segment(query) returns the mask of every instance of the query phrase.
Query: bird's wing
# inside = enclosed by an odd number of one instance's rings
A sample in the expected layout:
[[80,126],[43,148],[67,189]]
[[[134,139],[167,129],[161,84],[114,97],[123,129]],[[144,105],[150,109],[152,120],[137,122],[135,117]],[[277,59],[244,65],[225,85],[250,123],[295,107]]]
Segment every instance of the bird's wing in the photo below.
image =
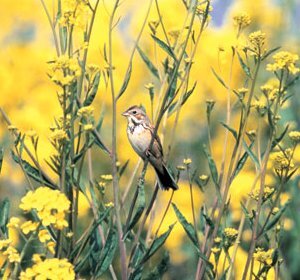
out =
[[[161,142],[159,137],[156,133],[153,144],[150,150],[150,153],[156,158],[162,158],[163,156],[163,150]],[[151,132],[152,138],[153,136],[153,134],[154,130],[155,130],[153,125],[149,124],[148,124],[144,127],[147,129]]]

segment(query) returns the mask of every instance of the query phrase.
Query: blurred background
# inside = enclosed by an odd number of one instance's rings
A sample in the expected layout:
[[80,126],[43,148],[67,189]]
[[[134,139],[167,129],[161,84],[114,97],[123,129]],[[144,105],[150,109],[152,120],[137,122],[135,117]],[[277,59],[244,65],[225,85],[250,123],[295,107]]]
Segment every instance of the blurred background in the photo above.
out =
[[[225,129],[219,124],[225,117],[226,90],[220,85],[212,73],[211,67],[217,70],[224,78],[228,79],[231,54],[231,46],[236,45],[236,32],[232,18],[236,13],[247,12],[252,20],[245,33],[261,30],[266,33],[267,47],[278,47],[299,54],[300,38],[300,0],[294,0],[213,0],[210,26],[204,31],[191,73],[191,85],[197,80],[197,88],[182,110],[174,139],[169,138],[175,115],[170,117],[161,136],[166,152],[172,139],[172,145],[169,156],[173,171],[186,158],[192,158],[192,167],[199,175],[209,173],[202,148],[207,142],[206,101],[212,99],[216,101],[211,124],[213,152],[216,162],[220,162],[223,145],[222,137]],[[56,56],[50,27],[41,4],[38,0],[17,1],[3,0],[0,12],[0,103],[14,126],[24,132],[34,130],[40,137],[38,152],[41,164],[47,169],[45,161],[53,152],[48,139],[51,125],[60,112],[55,86],[47,76],[48,67],[47,63]],[[129,85],[118,106],[118,158],[122,165],[130,158],[129,164],[119,186],[124,189],[137,162],[138,158],[129,145],[126,134],[126,121],[120,114],[133,104],[143,104],[150,115],[150,99],[145,84],[153,83],[156,94],[158,86],[138,55],[134,59],[132,75]],[[128,64],[130,53],[145,15],[148,1],[124,0],[121,5],[119,13],[121,20],[114,34],[114,62],[117,88],[121,85]],[[283,243],[286,266],[292,279],[300,274],[300,240],[299,236],[300,228],[299,209],[300,205],[299,186],[299,175],[296,175],[285,191],[281,201],[293,198],[286,215]],[[7,125],[1,119],[0,128],[0,143],[4,150],[4,159],[0,179],[0,198],[9,197],[13,205],[12,214],[17,215],[20,197],[24,195],[27,187],[22,171],[12,160],[10,155],[13,139],[7,131]],[[171,264],[167,279],[192,279],[194,272],[189,278],[189,272],[194,271],[197,263],[193,249],[181,227],[177,225],[166,245],[170,252]],[[89,49],[89,63],[96,64],[104,69],[103,46],[107,39],[107,28],[109,17],[103,4],[98,12]],[[250,168],[242,173],[233,183],[231,198],[231,225],[237,225],[241,216],[240,202],[249,194],[251,178],[255,175]],[[110,146],[111,140],[111,97],[102,80],[95,104],[95,118],[105,115],[101,133],[106,143]],[[159,0],[163,19],[169,31],[179,30],[184,19],[183,5],[180,0]],[[300,129],[300,100],[299,95],[300,83],[289,90],[294,96],[281,114],[282,127],[289,122],[294,129]],[[180,193],[175,193],[174,201],[188,219],[192,219],[190,208],[188,184],[184,177],[180,182]],[[93,173],[99,180],[101,175],[112,173],[109,159],[103,152],[95,149],[93,155],[96,168]],[[210,205],[212,193],[208,190],[205,194],[195,185],[195,202],[198,212],[203,204]],[[146,27],[140,45],[144,51],[153,56],[153,42],[150,35],[150,29]],[[244,76],[237,61],[233,68],[233,77],[232,84],[234,88],[243,87]],[[157,218],[169,197],[169,193],[161,193],[156,211]],[[245,261],[246,248],[241,247],[238,254],[237,276]],[[80,202],[80,216],[85,217],[91,212],[83,196]],[[163,230],[177,219],[171,209],[167,216]],[[146,177],[148,190],[153,187],[154,173],[150,170]],[[259,77],[259,85],[264,83],[270,78],[270,74],[263,70]],[[154,9],[148,20],[158,20]],[[251,236],[246,230],[243,239],[246,243]],[[296,162],[300,161],[300,150],[296,154]],[[46,0],[47,5],[51,10],[52,0]],[[108,194],[112,191],[107,187]]]

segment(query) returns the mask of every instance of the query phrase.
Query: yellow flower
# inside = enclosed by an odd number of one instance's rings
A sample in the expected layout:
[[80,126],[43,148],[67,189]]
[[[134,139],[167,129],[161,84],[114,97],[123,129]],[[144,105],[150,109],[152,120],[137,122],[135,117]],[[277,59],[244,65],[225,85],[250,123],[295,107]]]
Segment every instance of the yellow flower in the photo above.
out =
[[234,239],[237,237],[238,233],[238,231],[236,229],[232,228],[225,228],[223,232],[225,237],[229,238]]
[[247,88],[241,87],[243,88],[239,88],[237,91],[238,94],[240,99],[242,100],[245,96],[246,94],[249,90]]
[[220,252],[220,248],[214,247],[210,250],[215,254],[216,254]]
[[85,124],[83,127],[84,131],[88,132],[93,130],[94,129],[94,125],[92,124]]
[[[263,202],[265,201],[272,196],[272,195],[275,191],[275,189],[267,186],[265,186],[263,192]],[[260,189],[258,188],[254,190],[248,195],[252,198],[257,201],[259,200]]]
[[215,243],[217,244],[221,243],[222,239],[220,237],[216,237],[214,240]]
[[239,14],[238,14],[233,17],[234,23],[234,25],[239,27],[241,29],[246,27],[251,24],[251,19],[248,13],[241,13]]
[[179,166],[176,166],[177,170],[182,171],[186,169],[185,166],[181,165],[177,165]]
[[0,240],[0,250],[2,250],[6,248],[11,244],[12,240],[10,239],[2,239],[4,240]]
[[[61,229],[68,226],[68,224],[64,217],[69,210],[70,202],[64,194],[57,190],[53,190],[47,187],[40,187],[34,191],[30,191],[21,199],[21,203],[19,207],[23,210],[27,212],[32,210],[36,210],[39,218],[44,226],[53,225],[56,229]],[[28,228],[30,225],[28,221]]]
[[265,43],[265,40],[266,34],[259,30],[258,31],[250,33],[249,36],[249,40],[252,46],[255,55],[261,55],[262,49]]
[[283,151],[275,152],[271,155],[271,159],[273,159],[274,169],[278,172],[280,172],[284,170],[289,169],[294,167],[294,164],[291,157],[292,157],[292,150],[288,148]]
[[55,249],[56,243],[52,241],[49,242],[45,245],[47,245],[47,249],[50,250],[48,251],[54,255],[55,253]]
[[40,230],[38,234],[38,239],[39,237],[40,242],[44,243],[49,240],[51,239],[51,237],[49,233],[48,234],[48,230],[44,229],[42,230]]
[[300,60],[299,59],[299,57],[297,54],[293,54],[289,52],[285,51],[282,51],[277,53],[273,56],[274,62],[273,64],[267,64],[266,70],[275,72],[274,71],[286,69],[287,70],[292,74],[294,75],[298,73],[300,70],[299,68],[295,66],[296,61]]
[[187,158],[183,160],[183,163],[186,165],[190,165],[192,162],[191,158]]
[[20,262],[20,256],[18,252],[14,247],[10,246],[3,252],[3,254],[5,257],[6,255],[10,263],[19,262]]
[[68,139],[67,133],[62,129],[58,129],[54,130],[50,135],[50,138],[52,141],[60,143],[63,142]]
[[99,183],[98,181],[98,185],[100,188],[104,188],[106,186],[106,182],[100,181]]
[[38,263],[42,261],[41,255],[39,254],[33,254],[32,259],[32,260],[34,263]]
[[85,106],[80,108],[77,113],[78,116],[87,118],[91,116],[93,116],[94,111],[94,107],[90,105],[89,106]]
[[106,203],[105,206],[105,207],[109,208],[114,207],[114,203],[112,202],[108,202],[110,203]]
[[290,139],[294,141],[295,142],[299,142],[300,140],[300,131],[292,131],[288,134],[290,138]]
[[46,259],[43,261],[40,260],[34,264],[31,268],[27,268],[26,270],[21,272],[20,276],[20,280],[37,279],[53,279],[62,280],[66,279],[70,280],[75,279],[75,274],[73,264],[69,263],[67,259],[61,259],[54,258],[50,259]]
[[105,181],[112,181],[113,180],[113,176],[110,174],[103,174],[105,175],[101,175],[101,179],[103,179]]
[[154,84],[153,83],[149,83],[144,85],[146,89],[150,89],[149,90],[154,88]]
[[274,249],[270,249],[266,251],[265,251],[261,248],[257,248],[255,253],[253,255],[254,259],[259,262],[265,265],[266,265],[270,266],[272,263]]
[[21,229],[24,234],[28,234],[29,232],[34,231],[36,230],[39,224],[38,222],[27,221],[25,222],[21,225]]
[[11,217],[8,224],[7,225],[8,228],[19,228],[20,220],[18,217]]
[[60,56],[50,63],[49,76],[50,76],[52,81],[53,81],[59,85],[65,86],[66,85],[70,85],[75,79],[81,75],[81,68],[78,63],[77,59],[70,57],[66,55],[61,55],[63,56]]

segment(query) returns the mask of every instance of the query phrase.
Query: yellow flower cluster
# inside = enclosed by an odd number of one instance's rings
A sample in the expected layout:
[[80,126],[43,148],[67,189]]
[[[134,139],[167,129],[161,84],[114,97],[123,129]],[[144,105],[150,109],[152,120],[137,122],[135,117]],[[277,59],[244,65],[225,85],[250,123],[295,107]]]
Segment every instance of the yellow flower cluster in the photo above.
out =
[[291,131],[289,134],[290,139],[294,141],[295,142],[300,142],[300,131]]
[[272,157],[274,161],[274,169],[278,172],[280,172],[294,167],[294,164],[291,157],[292,157],[293,152],[292,149],[288,148],[283,151],[276,152],[272,154]]
[[239,14],[238,14],[233,17],[234,23],[234,25],[239,27],[241,29],[246,27],[251,24],[251,19],[248,13],[241,13]]
[[299,57],[297,54],[293,54],[289,52],[285,51],[282,51],[277,53],[273,56],[274,62],[273,64],[267,64],[267,70],[270,71],[284,70],[285,69],[289,71],[290,73],[295,75],[295,74],[299,73],[300,69],[299,68],[295,66],[296,61],[300,60],[299,59]]
[[224,236],[230,239],[235,239],[237,237],[238,233],[238,231],[236,229],[232,228],[225,228],[223,232]]
[[7,257],[7,258],[10,263],[19,262],[20,262],[20,256],[17,250],[12,246],[11,247],[12,240],[10,239],[2,239],[4,240],[0,240],[0,250],[3,256]]
[[[40,187],[34,191],[30,191],[22,198],[21,203],[19,207],[23,210],[27,212],[33,210],[37,210],[37,215],[41,221],[44,226],[52,225],[56,228],[60,230],[68,226],[68,223],[65,219],[66,214],[69,210],[70,202],[64,194],[57,190],[53,190],[47,187]],[[33,222],[29,225],[32,226]]]
[[260,87],[260,88],[263,93],[270,101],[274,101],[278,95],[279,90],[277,85],[275,83],[271,82],[270,83],[266,83],[266,84]]
[[101,179],[103,179],[105,181],[112,181],[113,180],[113,176],[110,174],[103,174],[105,175],[101,175]]
[[82,120],[80,124],[83,125],[84,132],[85,131],[92,131],[94,128],[94,118],[93,113],[94,111],[94,107],[90,105],[91,106],[85,106],[79,109],[77,113],[78,116],[82,118]]
[[68,139],[67,133],[62,129],[54,129],[56,130],[52,131],[49,137],[51,138],[49,139],[56,143],[62,143],[66,140]]
[[34,255],[33,260],[35,264],[31,267],[26,269],[26,270],[21,272],[20,276],[20,280],[46,279],[55,279],[60,280],[71,279],[69,280],[75,279],[75,274],[73,264],[69,263],[67,259],[59,259],[55,258],[42,260],[39,255]]
[[82,107],[78,110],[77,115],[81,117],[87,117],[85,118],[93,116],[94,108],[94,107],[90,105],[91,106],[86,106]]
[[[263,201],[266,201],[275,191],[275,189],[267,186],[265,186],[263,192]],[[252,198],[257,201],[259,200],[260,189],[258,188],[254,190],[248,195]]]
[[193,161],[189,158],[187,158],[183,160],[183,163],[186,165],[190,165],[192,162]]
[[249,34],[249,40],[251,44],[254,49],[253,49],[255,54],[257,55],[261,55],[262,49],[265,43],[265,40],[266,34],[259,30],[254,32],[253,32]]
[[199,15],[205,15],[207,8],[208,5],[208,10],[207,12],[209,13],[213,11],[213,7],[210,4],[208,0],[207,2],[204,2],[203,4],[203,2],[197,5],[196,10],[196,14]]
[[75,79],[81,75],[81,69],[78,63],[77,59],[71,57],[71,58],[66,55],[61,55],[63,56],[60,56],[55,60],[50,63],[49,76],[50,76],[52,81],[61,86],[63,86],[70,85]]
[[253,255],[254,259],[263,264],[266,265],[270,266],[272,263],[274,249],[270,249],[266,251],[265,251],[261,248],[257,248],[255,253]]
[[89,10],[87,4],[88,4],[88,0],[63,0],[62,3],[62,14],[59,20],[60,25],[66,27],[75,26],[81,29],[85,27],[89,13]]

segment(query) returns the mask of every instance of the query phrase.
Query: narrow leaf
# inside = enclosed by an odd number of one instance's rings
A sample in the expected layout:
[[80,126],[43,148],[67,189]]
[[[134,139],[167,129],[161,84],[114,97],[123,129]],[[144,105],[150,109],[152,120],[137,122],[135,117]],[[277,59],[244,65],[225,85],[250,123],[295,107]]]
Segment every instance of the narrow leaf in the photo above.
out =
[[35,180],[37,182],[45,185],[51,188],[55,188],[45,177],[41,175],[37,168],[34,167],[26,161],[22,159],[19,159],[19,158],[13,151],[11,152],[13,160],[24,168],[24,170],[28,176]]
[[100,72],[98,71],[95,76],[92,83],[92,87],[91,88],[87,94],[87,98],[85,100],[83,104],[83,106],[87,106],[91,105],[96,96],[98,89],[100,81]]
[[101,254],[101,257],[99,261],[98,266],[96,277],[98,277],[102,275],[109,267],[113,260],[114,256],[118,243],[117,234],[115,230],[113,229],[112,228],[109,232],[105,245]]
[[153,35],[151,35],[152,37],[155,41],[161,48],[167,52],[167,54],[171,56],[174,60],[175,61],[177,61],[177,59],[171,47],[166,44],[165,42]]
[[145,63],[148,68],[151,72],[156,78],[160,79],[159,77],[159,73],[157,69],[147,56],[138,46],[137,49],[142,59]]
[[224,126],[230,133],[231,131],[231,133],[237,141],[237,134],[236,130],[235,130],[223,122],[220,122],[222,126]]
[[286,209],[289,203],[286,203],[274,216],[267,224],[262,234],[263,235],[275,226],[282,216]]
[[0,148],[0,173],[1,175],[2,166],[3,162],[4,152],[3,148]]
[[262,58],[263,61],[265,59],[273,53],[280,49],[282,47],[277,47],[275,48],[274,48],[265,53],[263,57]]
[[224,81],[216,72],[213,68],[211,68],[214,75],[221,84],[227,89],[229,89],[225,82]]
[[204,144],[203,148],[208,161],[209,167],[213,181],[218,189],[219,189],[218,178],[218,173],[217,168],[215,162],[210,153],[205,145]]
[[243,60],[239,53],[237,51],[238,58],[241,66],[246,75],[250,78],[251,78],[251,73],[250,69],[247,65]]
[[125,171],[128,165],[130,160],[128,159],[122,167],[120,168],[119,173],[119,178],[121,178],[121,177]]
[[186,219],[174,203],[172,203],[172,205],[178,220],[184,229],[190,239],[195,247],[198,249],[199,247],[199,245],[196,233],[194,228],[192,224],[187,221]]
[[7,234],[7,228],[6,226],[8,222],[10,207],[10,202],[7,197],[0,203],[0,228],[3,233]]
[[140,262],[140,265],[144,263],[152,257],[160,247],[162,247],[165,242],[170,234],[175,224],[175,223],[171,225],[170,225],[168,230],[164,233],[154,240],[149,248],[146,252],[143,258]]
[[138,187],[138,193],[137,204],[137,208],[135,213],[128,227],[127,232],[129,232],[136,224],[139,220],[145,208],[145,197],[144,184],[139,184]]
[[123,82],[123,84],[118,94],[117,99],[118,100],[123,94],[127,88],[127,87],[129,83],[130,77],[131,79],[132,67],[132,62],[131,62],[125,76],[125,78]]
[[253,146],[249,147],[248,146],[244,140],[243,142],[243,146],[248,154],[249,156],[255,164],[258,169],[260,165],[258,160],[255,154],[253,153],[251,147]]

